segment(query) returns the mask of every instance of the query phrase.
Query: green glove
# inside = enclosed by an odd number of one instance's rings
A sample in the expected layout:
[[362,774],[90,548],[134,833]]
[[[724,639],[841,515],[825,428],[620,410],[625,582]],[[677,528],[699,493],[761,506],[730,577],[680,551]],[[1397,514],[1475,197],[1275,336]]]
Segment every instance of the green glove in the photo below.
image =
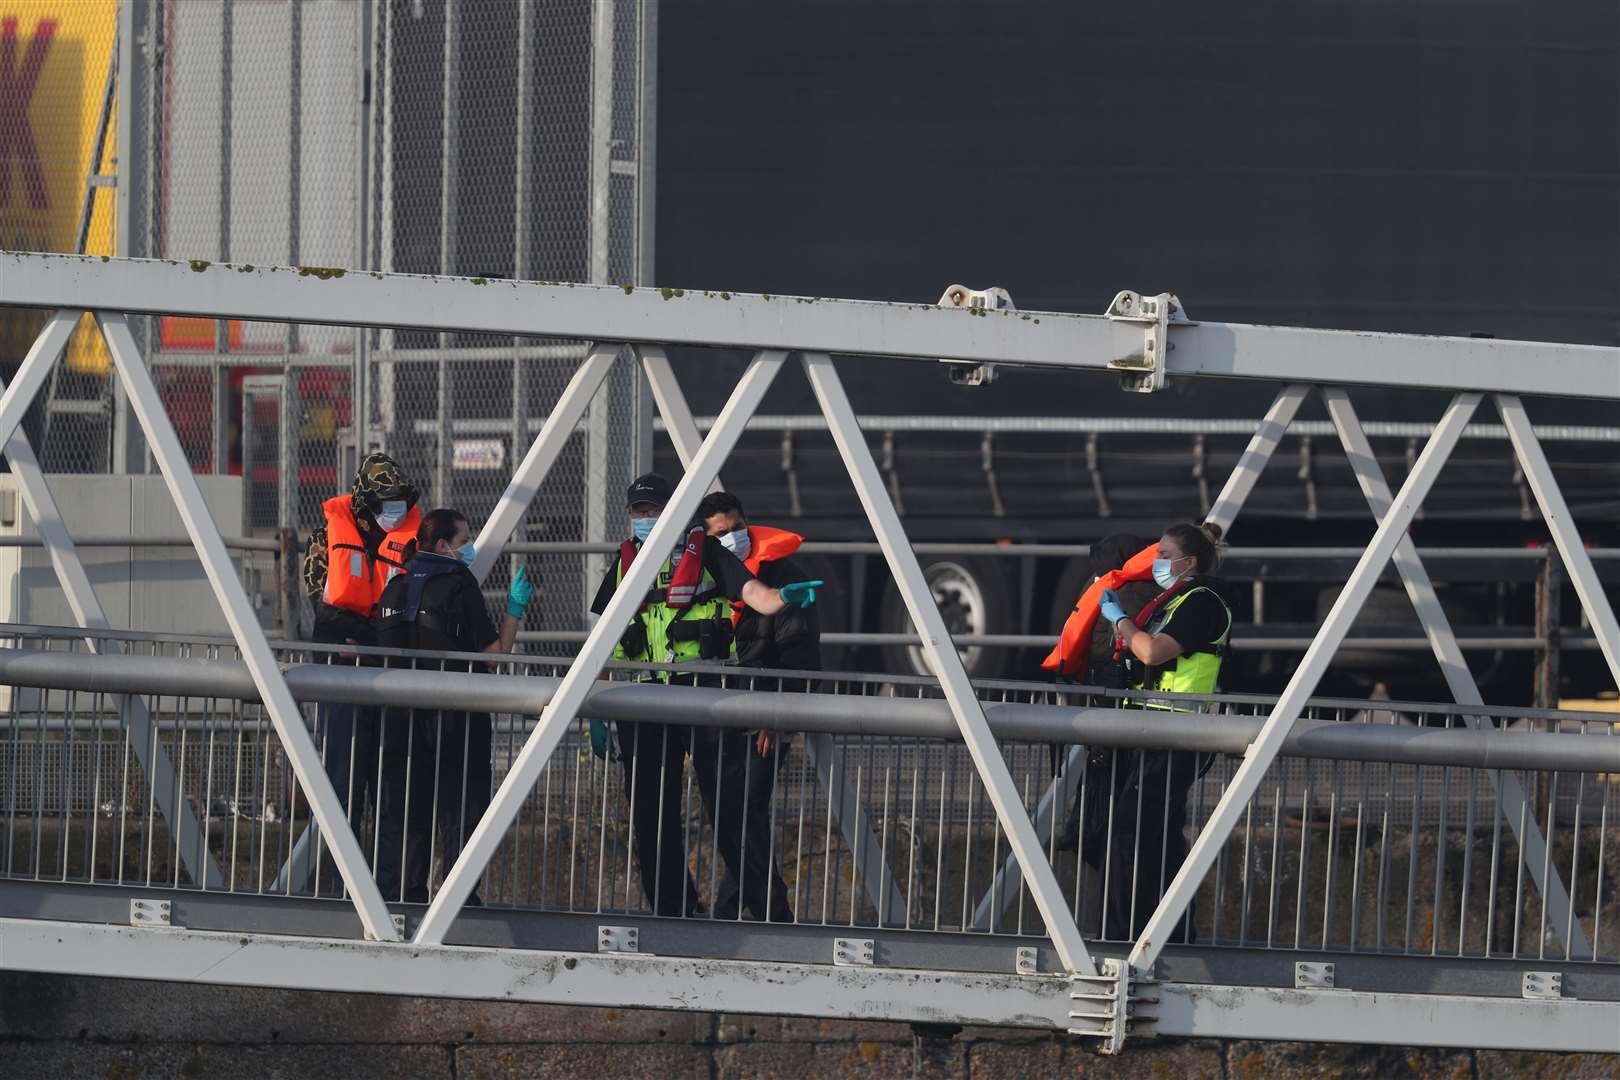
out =
[[818,579],[802,582],[797,582],[782,586],[779,590],[779,594],[784,603],[805,608],[812,606],[815,602],[817,588],[826,584],[823,580]]
[[525,567],[520,565],[513,576],[507,600],[507,614],[521,621],[532,598],[534,587],[527,577]]
[[601,720],[591,719],[589,723],[590,740],[593,753],[597,756],[606,760],[609,756],[608,731],[607,725]]

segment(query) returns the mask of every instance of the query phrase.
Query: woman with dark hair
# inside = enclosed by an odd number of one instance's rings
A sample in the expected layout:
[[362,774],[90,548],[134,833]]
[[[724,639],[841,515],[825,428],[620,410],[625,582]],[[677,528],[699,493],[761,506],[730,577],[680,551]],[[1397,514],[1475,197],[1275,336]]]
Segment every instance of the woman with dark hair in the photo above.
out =
[[[376,877],[387,901],[427,902],[430,861],[439,853],[448,869],[487,807],[492,787],[491,718],[486,712],[392,708],[384,712],[382,806],[379,816]],[[469,522],[460,511],[440,507],[423,516],[405,570],[388,583],[376,610],[378,644],[399,649],[467,653],[510,654],[533,591],[524,567],[515,568],[499,630],[490,618],[479,582],[469,568],[476,555]],[[449,671],[470,671],[474,664],[461,658],[389,658],[390,666]],[[437,851],[432,841],[436,830],[443,836]],[[468,903],[479,903],[476,891]]]
[[[1213,694],[1219,687],[1222,662],[1229,644],[1233,620],[1224,583],[1211,575],[1218,563],[1221,529],[1213,523],[1172,525],[1163,532],[1154,551],[1150,576],[1161,591],[1133,614],[1128,611],[1113,588],[1102,591],[1099,615],[1113,631],[1112,661],[1119,685],[1155,694]],[[1199,754],[1185,751],[1123,750],[1094,753],[1088,761],[1088,788],[1113,794],[1112,829],[1101,852],[1085,852],[1088,862],[1106,867],[1107,884],[1101,936],[1136,938],[1186,857],[1186,802],[1200,772]],[[1180,712],[1202,712],[1200,703],[1161,697],[1130,697],[1126,705]],[[1194,940],[1192,905],[1167,941],[1186,942]]]

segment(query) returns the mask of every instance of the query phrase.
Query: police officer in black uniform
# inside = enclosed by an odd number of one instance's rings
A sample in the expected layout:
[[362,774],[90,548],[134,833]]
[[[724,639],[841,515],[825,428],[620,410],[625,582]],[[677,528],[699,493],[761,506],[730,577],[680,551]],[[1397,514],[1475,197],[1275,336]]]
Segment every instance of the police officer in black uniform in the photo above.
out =
[[[433,829],[442,828],[444,865],[451,865],[489,804],[491,785],[491,719],[486,712],[390,708],[384,715],[383,775],[376,876],[385,900],[426,903]],[[469,569],[475,555],[469,522],[459,511],[441,508],[424,515],[406,572],[390,581],[377,605],[377,643],[387,647],[445,652],[510,653],[534,589],[523,566],[515,571],[499,631],[488,614],[478,580]],[[472,667],[468,661],[442,658],[390,658],[389,665],[464,672]],[[468,903],[481,902],[475,890]]]

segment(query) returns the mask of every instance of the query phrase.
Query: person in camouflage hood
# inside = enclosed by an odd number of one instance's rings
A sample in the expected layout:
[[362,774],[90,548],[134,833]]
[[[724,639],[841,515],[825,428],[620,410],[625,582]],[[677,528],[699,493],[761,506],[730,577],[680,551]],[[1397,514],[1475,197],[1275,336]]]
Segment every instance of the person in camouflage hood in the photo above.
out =
[[[375,515],[385,501],[401,500],[413,507],[419,499],[414,486],[407,480],[399,463],[390,454],[375,452],[366,456],[359,465],[351,487],[350,509],[360,530],[367,538],[380,537],[386,531],[379,526]],[[320,622],[328,570],[328,533],[324,524],[312,532],[304,561],[302,575],[305,590]],[[316,640],[323,640],[318,630]]]
[[[421,514],[417,509],[418,493],[396,460],[386,453],[370,453],[360,462],[348,497],[336,496],[323,504],[324,523],[311,534],[302,570],[303,584],[315,615],[313,640],[333,644],[373,644],[376,638],[370,610],[386,582],[387,568],[408,562]],[[376,782],[380,752],[381,713],[377,708],[334,702],[321,703],[318,714],[319,741],[326,770],[357,831],[369,803],[377,801]],[[339,552],[341,577],[331,595],[328,590],[333,550]],[[336,876],[324,873],[320,880],[335,882]],[[408,532],[413,540],[402,549]],[[305,887],[305,881],[296,881],[295,888]],[[328,655],[330,661],[341,662],[337,656]]]

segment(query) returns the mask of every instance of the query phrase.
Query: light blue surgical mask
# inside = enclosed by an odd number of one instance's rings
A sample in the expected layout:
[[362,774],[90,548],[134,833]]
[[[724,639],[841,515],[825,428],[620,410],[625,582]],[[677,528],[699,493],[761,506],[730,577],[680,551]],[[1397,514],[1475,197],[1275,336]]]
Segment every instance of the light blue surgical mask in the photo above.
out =
[[1152,565],[1152,575],[1154,580],[1161,588],[1168,589],[1174,585],[1180,576],[1173,572],[1172,565],[1175,560],[1165,557],[1154,558]]
[[631,525],[632,533],[637,541],[643,543],[648,539],[657,519],[653,517],[631,519]]
[[718,538],[723,546],[740,560],[746,560],[751,552],[751,538],[746,528],[742,528],[720,535]]
[[455,549],[455,556],[466,566],[471,567],[475,560],[476,556],[476,549],[474,541],[470,540],[460,547]]
[[408,500],[384,500],[374,515],[376,521],[384,530],[391,530],[398,526],[405,518],[408,512]]

